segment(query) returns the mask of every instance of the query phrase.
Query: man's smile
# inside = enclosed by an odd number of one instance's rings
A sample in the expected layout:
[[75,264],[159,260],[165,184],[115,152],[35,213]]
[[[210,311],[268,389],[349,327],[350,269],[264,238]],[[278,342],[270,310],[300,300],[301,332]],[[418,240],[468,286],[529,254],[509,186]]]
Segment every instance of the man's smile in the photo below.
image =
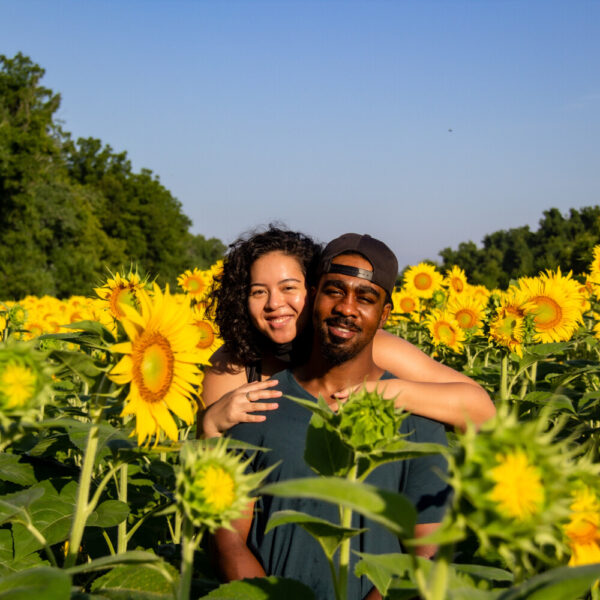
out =
[[334,337],[345,339],[353,338],[356,333],[360,333],[362,329],[354,324],[351,320],[338,317],[326,319],[326,324],[331,335]]

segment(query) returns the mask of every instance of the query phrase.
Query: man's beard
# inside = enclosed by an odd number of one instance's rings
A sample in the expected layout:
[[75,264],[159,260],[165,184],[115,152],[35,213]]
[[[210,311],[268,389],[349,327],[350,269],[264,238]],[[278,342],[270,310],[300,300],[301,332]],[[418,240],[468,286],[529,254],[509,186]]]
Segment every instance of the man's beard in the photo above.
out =
[[351,320],[340,317],[333,317],[323,321],[317,331],[320,352],[327,363],[331,366],[336,366],[345,363],[355,356],[367,345],[368,341],[361,339],[349,341],[343,338],[331,335],[328,330],[328,325],[342,327],[352,331],[361,332],[362,330],[354,324]]

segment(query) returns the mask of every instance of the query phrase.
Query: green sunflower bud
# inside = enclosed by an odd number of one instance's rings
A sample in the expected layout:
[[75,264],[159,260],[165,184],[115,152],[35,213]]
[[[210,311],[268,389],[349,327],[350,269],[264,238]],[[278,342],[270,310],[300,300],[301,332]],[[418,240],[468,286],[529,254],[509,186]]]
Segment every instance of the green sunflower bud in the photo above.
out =
[[216,445],[210,445],[206,442],[196,442],[190,441],[183,445],[180,454],[180,464],[176,478],[176,498],[181,509],[189,520],[197,527],[204,525],[212,532],[219,528],[231,528],[231,521],[241,517],[251,499],[251,493],[259,484],[266,472],[254,473],[246,473],[248,465],[252,458],[244,459],[243,455],[230,453],[227,449],[227,440],[221,438]]

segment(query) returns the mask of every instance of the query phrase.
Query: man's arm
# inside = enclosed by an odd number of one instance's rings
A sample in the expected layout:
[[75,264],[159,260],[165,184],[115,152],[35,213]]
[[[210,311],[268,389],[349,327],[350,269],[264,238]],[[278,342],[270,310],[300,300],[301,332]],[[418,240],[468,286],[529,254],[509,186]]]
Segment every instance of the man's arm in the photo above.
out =
[[[424,523],[415,525],[415,531],[414,529],[415,538],[425,537],[431,534],[439,528],[440,523]],[[421,545],[415,546],[415,553],[417,556],[429,559],[433,558],[437,550],[437,545],[433,544],[423,544]]]
[[215,532],[214,539],[217,552],[216,558],[219,569],[224,579],[228,581],[257,577],[265,577],[266,573],[257,559],[247,546],[247,540],[252,522],[254,502],[250,502],[243,517],[232,522],[233,530],[220,529]]

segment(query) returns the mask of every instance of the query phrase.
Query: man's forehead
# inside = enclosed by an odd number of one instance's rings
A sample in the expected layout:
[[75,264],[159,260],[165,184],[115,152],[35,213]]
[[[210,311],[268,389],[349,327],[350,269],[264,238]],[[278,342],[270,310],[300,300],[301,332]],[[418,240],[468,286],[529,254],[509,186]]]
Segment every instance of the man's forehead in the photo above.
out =
[[[331,267],[328,273],[324,274],[322,281],[339,279],[339,275],[351,278],[350,280],[345,279],[345,281],[352,281],[353,286],[358,287],[362,287],[370,289],[379,295],[381,291],[386,292],[379,285],[371,282],[372,270],[372,265],[365,257],[357,253],[348,253],[335,256],[331,261]],[[334,268],[333,265],[339,265]]]

